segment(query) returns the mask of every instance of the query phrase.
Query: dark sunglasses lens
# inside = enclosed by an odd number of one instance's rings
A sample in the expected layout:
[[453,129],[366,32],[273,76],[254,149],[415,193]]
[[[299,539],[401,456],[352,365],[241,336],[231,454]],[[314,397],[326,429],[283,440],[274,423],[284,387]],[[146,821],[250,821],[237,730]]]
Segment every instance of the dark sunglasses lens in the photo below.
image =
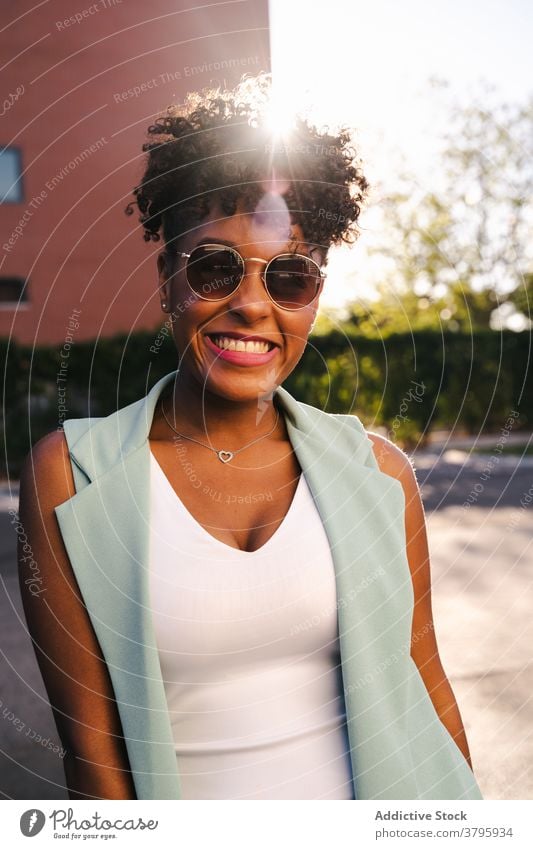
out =
[[287,255],[281,255],[273,260],[268,267],[266,274],[266,285],[273,300],[282,307],[286,309],[299,309],[310,304],[317,292],[320,282],[320,269],[314,261],[301,256]]
[[192,251],[187,264],[187,277],[190,285],[195,292],[203,298],[211,300],[221,299],[231,294],[238,286],[242,277],[243,265],[238,255],[230,249],[213,246],[200,246]]

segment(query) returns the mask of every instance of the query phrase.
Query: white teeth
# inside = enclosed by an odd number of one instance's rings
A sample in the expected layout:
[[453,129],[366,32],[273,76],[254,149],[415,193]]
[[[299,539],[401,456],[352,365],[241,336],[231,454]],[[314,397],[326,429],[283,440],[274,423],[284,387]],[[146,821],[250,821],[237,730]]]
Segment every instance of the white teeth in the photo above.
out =
[[225,350],[242,351],[249,353],[257,353],[259,354],[268,352],[270,349],[270,344],[267,342],[263,342],[256,340],[237,340],[233,338],[220,336],[222,337],[213,337],[215,344],[220,348]]

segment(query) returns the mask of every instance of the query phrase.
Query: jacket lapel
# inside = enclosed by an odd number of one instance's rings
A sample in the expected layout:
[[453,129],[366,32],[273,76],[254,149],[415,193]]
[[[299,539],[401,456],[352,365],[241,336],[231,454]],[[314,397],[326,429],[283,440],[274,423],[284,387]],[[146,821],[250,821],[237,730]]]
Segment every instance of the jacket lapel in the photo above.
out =
[[[280,386],[273,395],[285,418],[289,437],[317,507],[330,543],[335,572],[341,664],[356,798],[423,798],[419,782],[420,770],[413,766],[408,724],[410,685],[415,687],[417,697],[429,702],[419,675],[410,658],[413,589],[405,551],[404,498],[401,483],[379,470],[364,428],[356,416],[330,415],[296,400]],[[111,676],[138,799],[181,799],[180,782],[152,620],[148,585],[149,523],[149,433],[157,400],[165,387],[175,376],[176,371],[162,378],[143,399],[87,426],[75,420],[64,425],[77,478],[78,493],[55,510],[65,545]],[[433,708],[426,705],[426,716],[444,746],[449,745]]]

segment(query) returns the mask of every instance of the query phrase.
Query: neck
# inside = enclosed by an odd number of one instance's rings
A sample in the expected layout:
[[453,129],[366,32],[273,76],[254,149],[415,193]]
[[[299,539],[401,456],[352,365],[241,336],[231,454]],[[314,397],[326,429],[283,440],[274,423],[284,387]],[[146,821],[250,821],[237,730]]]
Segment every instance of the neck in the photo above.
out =
[[[273,428],[278,416],[278,410],[273,401],[273,392],[251,399],[237,400],[225,398],[211,392],[186,375],[178,372],[175,379],[161,398],[161,402],[168,420],[181,433],[199,439],[207,438],[216,445],[221,442],[223,448],[235,448],[264,434]],[[280,410],[278,424],[271,437],[284,433],[284,421]]]

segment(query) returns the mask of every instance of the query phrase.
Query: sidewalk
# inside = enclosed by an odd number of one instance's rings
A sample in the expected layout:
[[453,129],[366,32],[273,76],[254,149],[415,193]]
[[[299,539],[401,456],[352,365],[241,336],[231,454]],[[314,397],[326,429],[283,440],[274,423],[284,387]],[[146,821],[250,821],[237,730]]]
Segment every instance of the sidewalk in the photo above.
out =
[[505,445],[522,446],[533,444],[533,433],[521,432],[510,432],[507,436],[500,433],[490,434],[481,434],[476,436],[468,435],[454,435],[447,431],[438,431],[436,430],[431,432],[428,438],[428,445],[438,447],[446,445],[448,447],[469,449],[473,447],[477,449],[486,448],[489,453],[493,450],[500,441],[505,443]]

